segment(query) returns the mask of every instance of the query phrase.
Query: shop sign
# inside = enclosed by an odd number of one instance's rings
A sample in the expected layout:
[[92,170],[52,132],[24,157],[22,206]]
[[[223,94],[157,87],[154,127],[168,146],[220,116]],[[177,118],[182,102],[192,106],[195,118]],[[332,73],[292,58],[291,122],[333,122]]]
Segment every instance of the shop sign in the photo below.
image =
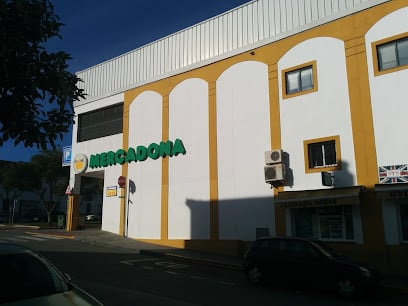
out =
[[85,171],[87,168],[88,164],[88,160],[86,155],[82,153],[80,153],[74,156],[73,164],[74,172],[78,174],[81,173],[85,172]]
[[408,197],[408,190],[397,190],[393,191],[389,191],[389,198],[404,198]]
[[336,198],[323,198],[319,199],[308,200],[288,201],[283,201],[279,203],[278,203],[280,207],[287,208],[303,208],[314,207],[325,206],[338,205],[337,200]]
[[110,197],[117,196],[117,186],[108,186],[106,189],[106,197]]
[[402,165],[398,165],[380,166],[379,169],[379,180],[380,184],[389,184],[400,183],[404,183],[408,182],[408,167],[407,163]]
[[174,143],[170,140],[166,142],[159,142],[161,144],[153,143],[148,146],[138,146],[134,148],[130,147],[127,152],[123,149],[118,149],[116,152],[112,151],[105,152],[98,154],[94,154],[90,156],[89,168],[95,168],[104,167],[133,162],[141,162],[146,160],[149,158],[155,160],[161,157],[163,158],[168,156],[169,157],[177,156],[179,154],[186,154],[186,151],[182,141],[180,139],[176,139]]

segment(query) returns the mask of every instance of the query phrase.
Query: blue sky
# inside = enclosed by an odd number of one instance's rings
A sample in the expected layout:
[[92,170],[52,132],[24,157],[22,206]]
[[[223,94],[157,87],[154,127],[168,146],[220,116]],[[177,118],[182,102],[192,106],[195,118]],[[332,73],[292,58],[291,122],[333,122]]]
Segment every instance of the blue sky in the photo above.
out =
[[[48,42],[49,50],[57,51],[62,50],[70,54],[73,58],[69,63],[69,71],[76,72],[107,60],[178,31],[234,8],[250,1],[250,0],[125,0],[51,0],[55,8],[55,12],[65,25],[61,29],[62,40],[54,39]],[[37,148],[24,148],[24,146],[14,146],[12,141],[0,148],[0,160],[21,161],[28,161],[32,155],[38,153]],[[61,147],[70,145],[72,136],[69,132],[60,143]]]

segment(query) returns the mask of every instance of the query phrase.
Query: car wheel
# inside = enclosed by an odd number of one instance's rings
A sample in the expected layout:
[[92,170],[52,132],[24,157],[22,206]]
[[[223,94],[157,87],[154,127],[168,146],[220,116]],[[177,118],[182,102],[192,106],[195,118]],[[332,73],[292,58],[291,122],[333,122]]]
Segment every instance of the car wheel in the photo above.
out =
[[357,290],[356,284],[352,281],[348,279],[345,279],[337,281],[337,292],[340,296],[344,297],[349,298],[355,297]]
[[261,283],[262,281],[263,276],[261,271],[259,267],[255,265],[252,265],[248,267],[247,272],[247,277],[249,282],[256,285]]

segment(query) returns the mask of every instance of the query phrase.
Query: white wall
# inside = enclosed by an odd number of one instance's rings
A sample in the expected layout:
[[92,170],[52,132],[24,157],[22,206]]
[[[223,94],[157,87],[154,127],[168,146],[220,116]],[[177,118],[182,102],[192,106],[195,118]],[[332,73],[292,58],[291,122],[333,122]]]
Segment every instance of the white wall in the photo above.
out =
[[[367,58],[371,97],[374,127],[376,149],[378,166],[386,166],[393,165],[408,164],[408,157],[406,153],[408,150],[408,140],[401,132],[406,130],[406,117],[408,113],[408,105],[406,96],[406,89],[408,77],[408,69],[398,71],[377,76],[374,76],[374,64],[371,43],[407,32],[408,6],[387,15],[374,24],[365,36],[366,40]],[[400,230],[398,226],[399,219],[397,202],[383,199],[382,208],[384,223],[385,240],[387,244],[392,245],[400,244]]]
[[168,234],[170,239],[209,239],[210,235],[209,204],[209,150],[208,141],[209,137],[208,120],[208,84],[200,79],[188,79],[177,85],[169,95],[169,140],[173,141],[177,138],[182,140],[186,150],[186,154],[172,157],[169,162]]
[[[160,239],[161,221],[161,193],[162,171],[162,159],[153,160],[149,158],[142,162],[132,162],[128,164],[128,179],[134,182],[136,189],[134,193],[129,193],[128,232],[128,236],[133,238]],[[141,94],[131,103],[129,111],[129,147],[135,148],[139,145],[148,146],[152,143],[159,144],[162,139],[162,96],[155,92],[150,91],[146,91]]]
[[[78,115],[102,108],[124,102],[124,94],[119,94],[110,97],[92,102],[93,103],[84,104],[75,108],[75,124],[73,125],[72,140],[72,160],[76,154],[81,153],[86,154],[89,160],[91,154],[98,154],[102,152],[115,151],[122,147],[123,134],[122,133],[114,135],[90,140],[81,142],[77,142],[78,120]],[[71,166],[70,186],[74,186],[75,175],[72,167]],[[92,169],[88,168],[86,171],[87,173],[99,171],[105,168],[96,168]]]
[[353,186],[356,182],[356,171],[353,140],[350,111],[344,45],[343,41],[326,37],[309,39],[297,45],[288,51],[281,59],[278,64],[279,88],[282,88],[282,81],[281,71],[299,65],[312,61],[316,61],[317,69],[318,91],[282,100],[282,92],[280,92],[280,99],[282,142],[282,149],[289,154],[290,171],[293,175],[293,186],[285,187],[285,191],[294,190],[319,189],[324,188],[321,183],[321,173],[305,173],[303,141],[311,139],[339,135],[341,151],[342,169],[334,173],[336,187],[347,186]]
[[[106,167],[104,171],[104,187],[103,194],[102,217],[102,224],[101,229],[105,231],[111,232],[117,234],[123,234],[120,231],[120,211],[121,199],[119,198],[120,194],[120,190],[118,187],[118,196],[114,197],[106,197],[106,191],[107,187],[112,186],[117,186],[118,177],[122,174],[121,166],[112,166],[110,167]],[[118,146],[115,151],[120,148]],[[106,152],[105,150],[100,152]]]
[[271,141],[270,135],[269,102],[268,69],[267,65],[259,62],[249,61],[233,65],[220,76],[216,83],[217,101],[217,132],[218,166],[219,218],[219,239],[230,239],[253,240],[256,236],[256,228],[268,228],[271,235],[275,234],[274,219],[274,210],[272,192],[269,186],[264,182],[264,151],[269,150]]
[[406,119],[408,112],[408,107],[406,89],[408,77],[408,69],[401,70],[396,72],[384,74],[379,76],[374,76],[373,69],[372,48],[370,43],[407,32],[408,7],[396,11],[380,19],[367,33],[365,37],[366,38],[367,58],[374,127],[378,166],[382,166],[404,164],[408,164],[408,137],[402,137],[400,132],[406,130]]
[[[124,101],[124,94],[119,94],[107,98],[98,100],[91,103],[81,105],[75,108],[75,123],[73,127],[72,150],[72,158],[74,158],[76,154],[81,153],[85,154],[89,160],[91,154],[97,154],[110,151],[115,151],[122,147],[123,133],[82,142],[77,143],[78,115],[84,113],[119,103]],[[109,167],[101,168],[87,169],[83,176],[93,172],[104,171],[104,183],[102,215],[102,229],[111,232],[119,234],[120,197],[106,197],[106,186],[117,186],[117,179],[121,174],[121,166],[118,165]],[[75,192],[79,191],[78,183],[74,181],[76,176],[71,166],[70,186],[75,186]]]

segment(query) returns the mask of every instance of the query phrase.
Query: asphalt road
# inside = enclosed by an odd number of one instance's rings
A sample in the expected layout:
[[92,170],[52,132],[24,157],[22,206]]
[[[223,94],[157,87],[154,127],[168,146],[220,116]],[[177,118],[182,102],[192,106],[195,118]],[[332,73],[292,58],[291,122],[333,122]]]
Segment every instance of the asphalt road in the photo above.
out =
[[341,299],[330,293],[324,293],[308,290],[301,290],[290,288],[279,288],[269,285],[255,287],[248,284],[242,272],[216,267],[212,267],[138,254],[91,244],[75,240],[37,233],[12,230],[14,231],[0,231],[0,240],[25,245],[43,254],[53,262],[63,271],[69,274],[75,283],[96,297],[105,305],[181,305],[320,305],[406,305],[408,295],[402,295],[379,293],[374,297],[352,301]]

